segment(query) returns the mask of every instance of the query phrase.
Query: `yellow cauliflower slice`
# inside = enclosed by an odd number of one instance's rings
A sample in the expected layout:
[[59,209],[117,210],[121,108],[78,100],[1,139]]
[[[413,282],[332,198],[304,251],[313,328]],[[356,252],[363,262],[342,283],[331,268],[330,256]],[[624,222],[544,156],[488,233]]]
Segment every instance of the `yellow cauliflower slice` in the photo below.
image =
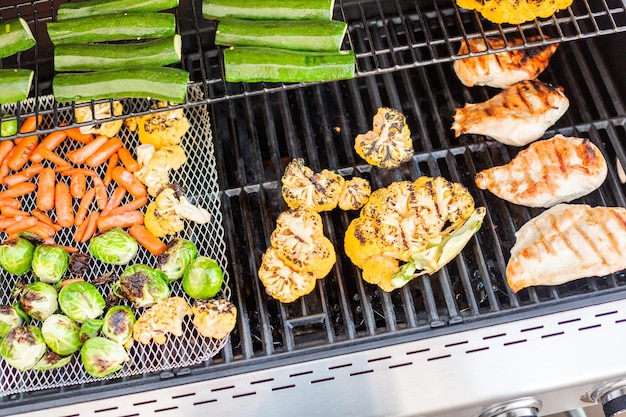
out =
[[266,293],[282,303],[290,303],[307,294],[313,291],[317,280],[311,273],[307,272],[301,273],[295,271],[286,265],[278,255],[276,250],[270,246],[263,256],[261,265],[258,271],[258,276],[265,288]]
[[[91,106],[79,107],[75,108],[74,112],[76,120],[79,123],[88,122],[94,120],[109,118],[115,116],[119,116],[123,114],[123,105],[118,101],[113,101],[112,105],[108,102],[96,104],[93,107],[93,113]],[[92,134],[105,136],[111,138],[117,135],[123,124],[123,120],[120,119],[101,123],[97,123],[93,125],[82,126],[78,129],[85,134]]]
[[[152,144],[157,150],[164,146],[171,145],[178,145],[183,137],[189,129],[190,125],[184,114],[184,109],[178,108],[179,109],[169,110],[127,119],[126,124],[127,128],[132,131],[138,130],[138,139],[143,144]],[[152,106],[152,109],[167,108],[168,102],[159,102]]]
[[520,24],[534,19],[538,17],[543,18],[549,17],[559,10],[563,10],[571,5],[574,0],[552,0],[548,1],[544,0],[457,0],[458,6],[471,10],[477,10],[484,17],[494,23],[499,23]]
[[296,158],[288,164],[281,180],[282,184],[282,195],[289,208],[294,209],[300,206],[304,206],[318,212],[332,210],[337,206],[339,198],[344,182],[344,178],[340,175],[327,170],[317,173],[305,165],[304,159],[300,158]]
[[183,297],[171,297],[166,299],[159,301],[143,313],[135,323],[133,327],[133,337],[135,341],[144,344],[148,344],[152,339],[156,343],[162,345],[167,341],[167,333],[176,336],[182,336],[183,332],[182,326],[184,317],[192,314],[192,311]]
[[212,299],[208,300],[196,300],[191,308],[193,315],[193,324],[202,336],[217,339],[224,339],[233,330],[236,324],[237,310],[235,306],[227,300],[223,299]]

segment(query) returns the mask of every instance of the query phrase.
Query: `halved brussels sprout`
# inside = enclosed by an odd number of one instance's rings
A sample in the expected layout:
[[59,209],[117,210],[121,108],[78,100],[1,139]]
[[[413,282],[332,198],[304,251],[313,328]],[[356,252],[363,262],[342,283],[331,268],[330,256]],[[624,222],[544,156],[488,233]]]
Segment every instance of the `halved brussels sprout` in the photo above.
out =
[[151,306],[160,300],[168,298],[170,294],[167,277],[163,272],[142,264],[136,264],[126,268],[120,276],[118,281],[112,285],[113,292],[119,297],[127,299],[133,302],[136,308]]
[[105,300],[94,285],[84,281],[76,281],[70,283],[63,287],[59,293],[59,304],[63,313],[78,323],[82,323],[89,319],[95,319],[103,314],[105,307]]
[[104,323],[104,319],[89,319],[84,322],[81,326],[79,335],[82,343],[86,341],[91,338],[97,337],[99,334],[102,327]]
[[56,283],[60,281],[68,268],[69,262],[69,256],[66,250],[61,245],[51,245],[45,244],[37,246],[34,252],[32,262],[32,268],[33,272],[42,282],[51,283]]
[[0,266],[8,272],[17,275],[22,275],[31,270],[31,265],[35,246],[28,240],[21,238],[6,241],[0,245]]
[[200,256],[195,259],[185,272],[182,282],[183,290],[191,297],[197,299],[209,299],[213,297],[220,291],[223,281],[223,273],[221,268],[215,260],[204,256]]
[[0,342],[0,354],[9,365],[21,371],[33,368],[47,350],[47,348],[39,328],[35,326],[29,325],[30,326],[19,327],[10,331]]
[[45,320],[41,328],[42,335],[47,346],[56,353],[63,356],[69,355],[80,349],[82,343],[80,339],[80,328],[75,322],[68,317],[60,314],[53,314]]
[[134,311],[129,307],[121,305],[117,305],[108,310],[105,315],[102,330],[103,335],[109,339],[123,345],[127,343],[132,338],[133,326],[136,320]]
[[105,263],[120,265],[128,264],[137,254],[139,247],[137,241],[128,233],[120,228],[116,227],[107,231],[104,233],[91,238],[89,245],[89,252],[95,258]]
[[163,254],[159,255],[157,262],[158,268],[166,274],[170,282],[174,281],[182,277],[185,271],[194,259],[198,258],[198,251],[196,245],[190,240],[180,238],[176,238],[169,242],[165,251]]
[[28,284],[23,287],[21,294],[20,304],[25,313],[37,320],[43,321],[56,312],[58,308],[57,292],[55,288],[48,284],[41,282],[35,282],[37,283]]
[[94,377],[104,377],[120,369],[130,359],[126,350],[123,346],[111,340],[101,337],[97,337],[86,340],[81,349],[81,360],[87,372]]
[[24,319],[18,310],[12,306],[6,305],[0,305],[0,338],[4,337],[10,331],[23,325],[24,323]]
[[48,351],[43,356],[34,366],[33,369],[43,371],[59,368],[69,363],[72,358],[71,354],[70,356],[62,356],[52,351]]

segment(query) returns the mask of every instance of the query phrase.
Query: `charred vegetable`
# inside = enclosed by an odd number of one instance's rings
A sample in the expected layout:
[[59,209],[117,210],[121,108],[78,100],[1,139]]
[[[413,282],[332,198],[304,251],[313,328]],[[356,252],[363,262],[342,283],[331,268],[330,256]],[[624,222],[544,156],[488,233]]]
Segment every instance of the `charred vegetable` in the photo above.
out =
[[236,323],[237,311],[236,307],[227,300],[221,299],[213,299],[208,301],[200,300],[196,300],[191,308],[193,313],[193,324],[202,336],[217,339],[224,339],[234,328]]
[[70,256],[69,263],[69,269],[71,274],[78,276],[84,275],[89,269],[89,265],[91,257],[89,254],[75,253]]
[[17,275],[22,275],[31,270],[31,265],[35,248],[35,246],[28,240],[21,238],[7,241],[0,245],[0,266],[8,272]]
[[136,240],[129,234],[120,228],[113,228],[102,234],[94,237],[90,240],[89,247],[90,254],[95,258],[105,263],[120,265],[128,264],[137,254],[139,246]]
[[132,331],[135,320],[135,313],[130,307],[119,305],[113,307],[107,311],[102,328],[103,335],[112,340],[120,344],[125,345],[130,340],[132,340]]
[[23,325],[25,321],[29,317],[23,317],[23,312],[20,312],[19,309],[12,306],[6,305],[0,305],[0,338],[4,337],[8,333],[12,330],[19,327]]
[[25,313],[37,320],[44,321],[50,316],[56,312],[58,308],[58,302],[57,291],[51,285],[41,282],[37,282],[23,286],[21,293],[20,304]]
[[2,340],[0,344],[0,354],[9,365],[21,371],[33,368],[44,354],[47,348],[39,328],[35,326],[29,325],[30,326],[19,327],[10,331]]
[[81,360],[86,370],[91,376],[99,378],[106,376],[121,369],[125,362],[129,361],[129,356],[123,346],[111,340],[101,337],[94,337],[86,341],[81,348]]
[[176,238],[169,242],[164,253],[159,256],[157,262],[158,268],[166,274],[170,282],[174,281],[182,277],[189,266],[198,256],[198,251],[196,245],[190,240],[180,238]]
[[185,292],[191,297],[197,299],[207,299],[212,298],[220,291],[223,281],[223,271],[217,262],[210,258],[203,256],[198,256],[189,266],[185,272],[182,281],[182,285]]
[[171,334],[174,336],[182,336],[183,332],[182,325],[184,317],[192,314],[191,308],[187,304],[184,298],[180,297],[172,297],[160,301],[143,313],[136,322],[133,328],[133,337],[135,341],[144,344],[148,344],[152,339],[156,343],[162,345],[167,341],[167,334]]
[[344,178],[340,175],[327,170],[317,173],[305,165],[304,159],[298,158],[291,161],[287,166],[281,180],[282,184],[282,196],[288,206],[292,209],[302,206],[307,207],[317,212],[333,210],[337,205],[344,181]]
[[100,316],[104,312],[105,306],[105,300],[94,285],[83,281],[76,281],[70,283],[63,287],[59,293],[59,301],[60,307],[64,314],[78,323],[82,323],[90,319],[94,319]]
[[118,281],[112,286],[114,292],[118,297],[127,299],[133,302],[136,308],[144,307],[148,307],[160,300],[168,298],[170,293],[167,276],[161,271],[142,264],[136,264],[126,268],[120,276]]
[[338,205],[340,209],[348,211],[349,210],[358,210],[365,204],[366,204],[371,194],[371,185],[365,178],[355,177],[344,183],[341,193],[340,193]]
[[72,355],[66,356],[62,356],[52,351],[48,351],[43,356],[35,365],[32,369],[37,370],[44,371],[59,368],[69,363],[72,358]]
[[89,339],[96,337],[99,335],[104,323],[104,319],[88,319],[81,325],[79,335],[81,342],[83,343]]
[[[151,144],[157,150],[164,146],[171,145],[178,145],[190,126],[182,108],[154,113],[126,120],[127,125],[131,131],[138,130],[138,140],[143,144]],[[152,109],[167,108],[168,103],[161,101],[152,106]]]
[[32,265],[33,272],[42,282],[51,283],[56,283],[60,281],[68,268],[69,260],[69,256],[66,250],[62,246],[45,244],[36,247],[33,254]]
[[56,353],[63,356],[69,355],[80,349],[82,342],[80,338],[80,328],[75,322],[68,317],[60,314],[53,314],[45,320],[41,328],[42,335],[47,346]]

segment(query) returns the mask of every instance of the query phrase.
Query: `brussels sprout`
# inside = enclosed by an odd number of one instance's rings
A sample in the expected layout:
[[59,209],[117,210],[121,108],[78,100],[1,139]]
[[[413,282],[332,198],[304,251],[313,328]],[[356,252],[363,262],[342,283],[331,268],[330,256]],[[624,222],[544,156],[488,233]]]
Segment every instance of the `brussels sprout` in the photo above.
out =
[[46,352],[47,348],[39,328],[35,326],[29,325],[30,326],[19,327],[10,331],[0,342],[0,354],[9,365],[21,371],[32,368]]
[[167,277],[162,271],[150,267],[142,264],[136,264],[126,268],[120,276],[118,281],[112,285],[113,292],[120,298],[125,298],[133,302],[136,308],[151,306],[160,300],[168,298],[170,294]]
[[33,272],[42,282],[51,283],[56,283],[60,281],[68,268],[69,262],[69,256],[66,250],[61,245],[51,245],[45,244],[36,247],[34,251],[32,262],[32,268]]
[[82,344],[86,341],[91,338],[97,337],[105,321],[101,319],[89,319],[82,324],[80,328],[80,337]]
[[191,241],[180,238],[176,238],[169,242],[165,251],[163,254],[159,255],[157,262],[158,268],[166,274],[170,282],[174,281],[182,277],[185,271],[192,261],[198,257],[198,251],[196,245]]
[[34,365],[33,369],[36,370],[44,371],[59,368],[69,363],[72,357],[71,355],[67,356],[62,356],[54,352],[50,351],[45,353],[42,358]]
[[104,312],[105,306],[105,300],[94,285],[84,281],[76,281],[70,283],[63,287],[59,293],[59,304],[63,313],[78,323],[82,323],[89,319],[93,319],[99,317]]
[[107,338],[123,345],[127,343],[132,337],[133,326],[136,320],[134,312],[130,307],[119,305],[113,307],[106,312],[104,319],[104,323],[102,328],[102,332]]
[[43,321],[56,312],[58,308],[57,292],[55,288],[48,284],[41,282],[37,282],[23,286],[21,294],[20,304],[26,314],[37,320]]
[[0,338],[4,337],[10,331],[23,325],[24,323],[24,318],[20,314],[17,309],[12,306],[6,305],[0,305]]
[[80,329],[76,323],[68,317],[60,314],[53,314],[45,320],[41,328],[42,335],[47,346],[56,353],[63,356],[69,355],[80,349],[82,344],[79,333]]
[[183,288],[186,294],[193,298],[200,299],[208,299],[213,297],[220,291],[223,281],[223,273],[218,263],[212,259],[204,256],[200,256],[193,261],[183,276],[182,283]]
[[87,373],[94,377],[104,377],[122,368],[123,364],[130,359],[126,350],[123,346],[111,340],[101,337],[95,337],[86,341],[81,349],[81,359]]
[[21,238],[6,241],[0,245],[0,266],[8,272],[17,275],[22,275],[31,270],[31,265],[35,246],[28,240]]
[[120,265],[128,264],[136,255],[139,247],[137,242],[131,235],[120,228],[115,227],[100,235],[93,237],[90,241],[88,249],[91,255],[95,258],[105,263]]

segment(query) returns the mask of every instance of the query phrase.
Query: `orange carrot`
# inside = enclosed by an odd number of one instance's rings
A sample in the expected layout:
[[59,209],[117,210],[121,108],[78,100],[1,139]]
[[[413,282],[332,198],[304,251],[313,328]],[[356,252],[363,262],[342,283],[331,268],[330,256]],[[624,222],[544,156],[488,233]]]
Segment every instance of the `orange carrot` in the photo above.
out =
[[159,255],[164,252],[166,248],[166,244],[164,243],[143,226],[138,224],[133,226],[129,229],[129,233],[145,248],[154,255]]
[[54,236],[56,232],[56,230],[50,226],[42,222],[38,221],[36,225],[28,229],[28,231],[30,231],[45,239],[46,238]]
[[23,217],[14,224],[9,226],[5,229],[5,233],[10,234],[18,233],[25,231],[34,226],[38,223],[37,219],[33,217]]
[[126,190],[120,186],[115,189],[101,213],[101,216],[105,216],[110,213],[112,209],[117,208],[121,203],[126,194]]
[[69,253],[75,253],[79,251],[78,247],[77,249],[76,247],[63,245],[64,246],[62,246],[65,251]]
[[42,211],[52,210],[54,208],[55,200],[55,184],[56,182],[54,169],[49,168],[45,168],[39,173],[38,186],[38,190],[36,200],[36,206]]
[[21,207],[21,201],[17,199],[13,199],[3,198],[4,199],[0,199],[0,206],[9,206],[15,209],[20,209]]
[[44,148],[49,151],[53,151],[58,146],[65,140],[67,136],[65,131],[56,131],[51,133],[44,138],[36,149],[35,149],[30,157],[31,162],[36,163],[40,162],[45,158],[41,155],[40,150]]
[[76,282],[82,282],[85,280],[82,278],[69,278],[71,279],[66,279],[61,281],[60,289],[66,286],[71,283]]
[[110,214],[105,216],[100,216],[98,220],[98,229],[101,231],[105,231],[115,227],[127,228],[137,224],[143,224],[143,215],[140,211],[136,210],[121,214],[115,215]]
[[29,216],[29,213],[22,210],[16,209],[9,206],[0,206],[0,212],[2,216],[9,217],[14,217],[21,216],[25,217]]
[[110,139],[103,145],[86,159],[85,164],[91,167],[95,167],[100,165],[106,161],[121,148],[122,148],[123,144],[119,138],[115,137]]
[[128,149],[124,148],[120,148],[118,151],[118,155],[120,160],[127,170],[132,173],[138,171],[142,168],[137,161],[133,157]]
[[86,176],[93,177],[98,176],[98,174],[93,170],[85,168],[70,168],[66,169],[62,169],[58,171],[61,175],[65,176],[69,176],[77,174],[81,174]]
[[84,235],[82,236],[81,241],[83,243],[89,240],[93,236],[96,231],[99,217],[99,213],[97,211],[93,211],[88,217],[85,221],[87,224]]
[[34,116],[30,116],[26,118],[20,127],[19,132],[22,133],[28,133],[33,132],[36,128],[41,122],[43,118],[41,114],[36,117]]
[[109,214],[121,214],[130,211],[137,210],[144,206],[147,202],[147,197],[142,197],[144,198],[135,199],[124,205],[113,209]]
[[74,235],[74,241],[77,242],[81,242],[82,239],[84,235],[85,229],[86,229],[89,222],[87,221],[82,221],[80,225],[76,228]]
[[31,211],[31,215],[36,218],[42,223],[46,224],[53,228],[54,230],[58,231],[62,229],[62,228],[63,227],[56,223],[47,215],[40,210],[38,209],[34,209]]
[[33,183],[29,182],[24,182],[8,188],[4,191],[0,192],[0,198],[14,198],[22,196],[31,193],[37,189],[37,185]]
[[86,145],[80,148],[74,150],[66,154],[66,158],[76,165],[82,164],[94,153],[103,145],[110,139],[105,136],[100,136],[95,139]]
[[45,148],[43,148],[39,150],[39,154],[44,158],[57,165],[58,166],[70,166],[70,163],[64,159],[54,152],[49,150]]
[[6,158],[0,165],[0,181],[2,181],[4,177],[5,177],[9,174],[10,170],[10,169],[8,166],[8,158]]
[[17,173],[3,178],[2,182],[9,187],[13,186],[20,183],[28,180],[33,177],[40,172],[44,167],[40,164],[34,164],[29,167]]
[[145,187],[134,175],[124,168],[119,166],[113,170],[112,175],[113,180],[123,187],[135,198],[139,198],[146,197],[147,193]]
[[0,229],[4,230],[5,229],[10,226],[18,223],[24,219],[24,217],[19,216],[21,217],[4,217],[0,218]]
[[71,195],[75,198],[79,199],[83,197],[85,193],[86,189],[86,178],[83,174],[79,173],[77,174],[71,175],[70,188]]
[[97,176],[92,178],[94,185],[96,196],[97,205],[99,210],[103,210],[108,202],[108,197],[106,189],[100,177]]
[[72,195],[71,197],[69,186],[62,182],[58,182],[55,187],[55,206],[57,222],[63,227],[71,227],[74,223],[74,214],[72,206]]
[[95,137],[91,134],[86,134],[82,133],[78,127],[67,129],[66,128],[65,132],[67,136],[76,141],[86,144],[90,143],[94,138]]
[[81,201],[75,217],[75,225],[80,226],[86,218],[88,211],[94,199],[96,191],[94,187],[86,191]]
[[119,157],[118,154],[114,154],[109,158],[109,162],[108,163],[107,168],[103,182],[105,186],[107,186],[111,183],[112,179],[112,172],[113,170],[118,164]]
[[25,165],[29,158],[31,154],[37,145],[39,141],[38,136],[34,135],[35,136],[28,136],[23,138],[17,146],[12,150],[11,154],[8,158],[8,165],[10,169],[14,171],[18,171]]
[[3,140],[5,141],[0,142],[0,161],[4,161],[11,152],[13,149],[15,145],[14,144],[11,140]]

